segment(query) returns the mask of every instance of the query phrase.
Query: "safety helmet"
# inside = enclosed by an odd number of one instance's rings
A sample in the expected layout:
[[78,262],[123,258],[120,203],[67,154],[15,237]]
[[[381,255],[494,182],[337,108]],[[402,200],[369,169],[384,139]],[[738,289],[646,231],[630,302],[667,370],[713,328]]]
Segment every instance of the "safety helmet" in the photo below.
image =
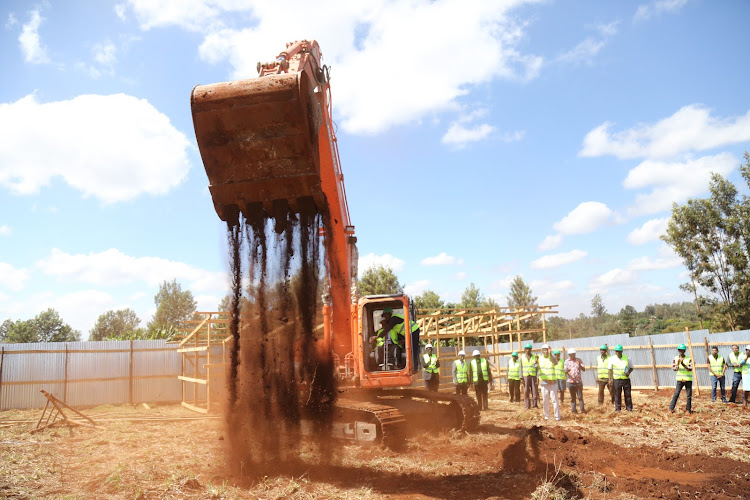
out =
[[602,350],[607,350],[608,348],[606,344],[602,344],[599,349]]
[[432,349],[433,347],[431,343],[427,343],[429,344],[426,344],[425,348],[428,349]]
[[542,347],[542,349],[549,349],[550,347],[549,345],[545,343]]
[[573,348],[572,348],[568,350],[568,354],[576,354],[576,350]]
[[513,351],[511,354],[512,357],[516,357],[518,356],[518,352],[517,351]]
[[465,352],[464,350],[460,350],[458,353],[459,356],[465,356]]
[[475,350],[472,352],[472,356],[480,356],[481,354],[479,350]]
[[525,344],[524,348],[527,349],[532,349],[533,347],[531,343],[526,343],[528,344]]
[[678,350],[686,350],[686,345],[684,344],[679,344],[677,347]]
[[619,351],[622,352],[623,350],[623,346],[619,344],[617,345],[616,345],[614,349],[615,351]]
[[561,351],[558,349],[556,349],[552,351],[553,356],[554,355],[561,354]]
[[746,350],[750,350],[750,345],[747,345],[746,348]]

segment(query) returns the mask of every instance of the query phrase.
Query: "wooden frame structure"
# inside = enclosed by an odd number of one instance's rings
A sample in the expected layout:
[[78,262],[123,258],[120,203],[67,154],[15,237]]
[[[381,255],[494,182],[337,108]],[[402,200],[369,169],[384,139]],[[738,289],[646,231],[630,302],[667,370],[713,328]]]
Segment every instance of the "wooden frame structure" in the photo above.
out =
[[[180,341],[177,351],[182,354],[181,373],[177,378],[182,382],[182,400],[181,405],[193,411],[205,414],[212,410],[212,402],[217,402],[219,394],[211,395],[217,388],[212,386],[212,369],[222,368],[218,385],[222,390],[225,379],[223,369],[226,363],[226,343],[231,337],[227,335],[228,331],[228,321],[226,312],[194,312],[196,319],[186,322],[197,325],[191,329],[182,329],[189,334]],[[222,346],[221,363],[213,363],[211,348],[218,345]],[[205,399],[201,397],[200,386],[205,386]],[[190,365],[193,370],[187,373],[186,369]],[[192,391],[192,397],[188,403],[188,396]]]

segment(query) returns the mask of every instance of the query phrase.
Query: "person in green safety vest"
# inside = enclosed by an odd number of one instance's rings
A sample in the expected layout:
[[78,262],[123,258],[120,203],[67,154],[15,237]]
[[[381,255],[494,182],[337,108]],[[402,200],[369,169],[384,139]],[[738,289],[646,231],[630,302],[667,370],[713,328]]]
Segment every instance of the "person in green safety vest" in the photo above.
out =
[[[403,368],[405,361],[402,357],[404,351],[405,341],[405,320],[402,314],[395,313],[392,307],[384,307],[382,317],[387,321],[383,328],[384,331],[389,333],[393,346],[393,351],[394,363],[397,368]],[[414,321],[412,326],[417,326]]]
[[492,373],[487,358],[481,358],[481,354],[479,350],[474,350],[472,354],[473,358],[469,364],[469,382],[475,389],[478,405],[480,410],[488,410],[488,394],[489,388],[492,383]]
[[608,369],[608,374],[609,382],[614,386],[614,396],[615,412],[620,412],[622,408],[622,401],[624,396],[626,410],[633,411],[631,391],[632,387],[631,382],[629,377],[633,370],[632,362],[629,357],[623,354],[623,346],[618,344],[614,347],[615,355],[609,358]]
[[437,392],[439,387],[439,379],[440,375],[439,373],[440,363],[436,355],[433,354],[433,347],[429,342],[425,347],[425,352],[421,358],[422,366],[424,373],[424,379],[426,388],[428,391]]
[[560,407],[560,403],[558,398],[557,383],[555,368],[556,362],[550,352],[550,347],[545,343],[542,348],[542,356],[538,359],[539,367],[539,374],[542,396],[544,419],[549,421],[550,417],[550,401],[553,408],[555,420],[561,420]]
[[456,394],[467,395],[469,382],[468,375],[468,364],[465,359],[465,351],[461,350],[458,353],[458,358],[453,362],[452,373],[453,380],[456,390]]
[[746,347],[744,359],[741,363],[743,388],[743,394],[744,408],[747,409],[750,402],[750,345],[747,345]]
[[722,402],[727,403],[726,397],[725,380],[725,373],[727,366],[723,357],[719,354],[719,350],[717,346],[713,346],[711,350],[711,354],[708,359],[709,369],[711,376],[712,387],[711,396],[712,402],[716,402],[717,392],[717,385],[720,385],[721,399]]
[[389,338],[389,350],[392,357],[394,348],[393,343],[393,333],[385,331],[384,328],[387,323],[387,319],[383,318],[380,320],[381,328],[377,330],[374,336],[370,337],[370,342],[376,354],[376,365],[380,366],[385,363],[385,355],[384,348],[385,350],[386,333],[390,333]]
[[552,353],[554,357],[555,365],[555,372],[558,388],[558,396],[560,400],[560,404],[564,404],[564,397],[566,390],[566,377],[564,369],[564,359],[561,359],[561,351],[558,349],[554,349]]
[[736,399],[737,392],[741,381],[743,381],[742,369],[743,363],[748,357],[740,353],[739,345],[733,345],[731,350],[734,351],[728,355],[727,366],[733,369],[733,376],[731,394],[729,401],[731,403],[739,403]]
[[674,357],[672,365],[672,370],[676,372],[676,387],[669,408],[671,412],[674,412],[681,391],[684,386],[687,399],[686,410],[687,413],[692,413],[692,393],[693,371],[693,359],[685,354],[686,348],[686,344],[681,344],[677,346],[678,351],[678,355]]
[[533,408],[538,408],[538,387],[537,383],[538,369],[538,356],[532,353],[532,343],[528,343],[523,346],[525,351],[521,358],[521,379],[524,385],[524,398],[526,410],[531,408],[531,399],[533,399]]
[[520,403],[520,387],[521,383],[520,362],[518,358],[518,352],[513,351],[508,364],[508,381],[510,397],[510,402]]
[[614,404],[614,395],[613,386],[610,382],[608,369],[610,356],[608,353],[608,348],[607,344],[600,345],[600,356],[597,357],[597,370],[598,400],[598,405],[601,406],[604,402],[604,389],[607,388],[610,396],[611,404]]

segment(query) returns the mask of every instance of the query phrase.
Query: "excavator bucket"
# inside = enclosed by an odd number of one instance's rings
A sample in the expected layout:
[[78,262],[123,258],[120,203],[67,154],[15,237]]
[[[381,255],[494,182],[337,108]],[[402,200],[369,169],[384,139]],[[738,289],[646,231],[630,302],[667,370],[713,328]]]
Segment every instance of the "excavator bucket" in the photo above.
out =
[[318,136],[324,117],[313,86],[305,73],[285,73],[252,79],[198,86],[193,89],[191,100],[192,114],[197,141],[209,182],[209,187],[217,214],[223,220],[235,225],[240,211],[248,218],[264,208],[270,214],[288,210],[299,212],[298,205],[312,201],[319,207],[324,206],[325,199],[321,186],[319,142]]

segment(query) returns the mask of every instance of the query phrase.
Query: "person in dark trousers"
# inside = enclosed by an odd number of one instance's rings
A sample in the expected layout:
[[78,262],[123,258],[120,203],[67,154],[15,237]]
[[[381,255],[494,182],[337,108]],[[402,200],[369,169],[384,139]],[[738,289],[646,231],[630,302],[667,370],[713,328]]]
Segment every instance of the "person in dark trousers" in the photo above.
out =
[[725,384],[725,374],[727,366],[723,357],[719,355],[719,351],[717,346],[713,346],[711,350],[712,352],[708,359],[709,369],[711,376],[712,389],[711,394],[712,403],[716,401],[717,393],[717,384],[720,388],[721,402],[727,403]]
[[436,355],[433,354],[433,346],[428,343],[425,347],[425,352],[422,357],[422,366],[424,373],[425,386],[428,391],[437,392],[439,387],[439,373],[440,363]]
[[520,390],[521,381],[520,366],[520,362],[518,358],[518,352],[513,351],[508,366],[508,381],[510,397],[510,402],[520,403],[520,399],[521,395]]
[[489,363],[486,358],[481,358],[481,352],[475,349],[472,354],[473,358],[469,364],[469,380],[475,390],[478,404],[480,410],[488,410],[488,391],[492,381],[492,373],[490,369]]
[[461,349],[458,353],[458,358],[453,362],[452,373],[453,380],[456,390],[456,394],[467,395],[468,389],[468,364],[465,359],[465,352]]
[[693,362],[691,357],[685,355],[686,347],[685,343],[677,346],[678,351],[678,355],[674,357],[671,370],[676,371],[676,386],[671,403],[669,408],[671,412],[674,412],[681,391],[684,386],[687,398],[686,413],[692,413],[692,392],[693,370]]
[[611,403],[614,403],[613,383],[610,382],[609,375],[609,361],[611,356],[608,353],[608,346],[604,344],[600,346],[600,355],[597,359],[597,374],[598,396],[598,405],[602,405],[604,402],[604,391],[606,387],[609,392]]
[[632,362],[627,356],[623,354],[623,346],[618,344],[615,348],[615,356],[610,357],[608,368],[609,381],[614,386],[615,403],[615,412],[620,412],[622,408],[622,401],[624,395],[625,406],[628,411],[633,411],[631,392],[631,383],[629,376],[633,370]]
[[521,358],[521,376],[524,386],[524,398],[526,410],[532,408],[531,404],[533,400],[533,408],[538,408],[538,371],[539,365],[537,355],[532,354],[532,344],[528,343],[524,347],[525,351]]
[[566,375],[566,382],[571,398],[571,403],[572,413],[577,413],[576,406],[577,399],[580,406],[580,413],[586,412],[584,408],[583,391],[582,372],[586,370],[582,360],[576,357],[576,350],[572,348],[567,351],[570,358],[564,362],[564,371]]
[[732,353],[729,354],[727,362],[727,366],[733,369],[733,375],[731,393],[729,401],[731,403],[742,403],[736,400],[737,392],[743,377],[742,370],[743,363],[746,359],[745,355],[741,354],[739,349],[739,345],[732,345]]

